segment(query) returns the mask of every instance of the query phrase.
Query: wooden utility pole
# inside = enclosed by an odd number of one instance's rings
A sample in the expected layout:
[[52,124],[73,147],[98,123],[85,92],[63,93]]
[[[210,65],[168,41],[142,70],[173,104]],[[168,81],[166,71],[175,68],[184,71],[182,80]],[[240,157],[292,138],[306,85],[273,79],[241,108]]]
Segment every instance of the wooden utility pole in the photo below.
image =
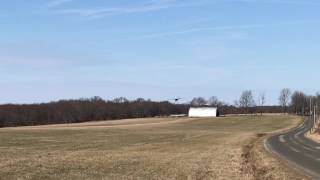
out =
[[316,131],[318,127],[316,126],[318,125],[317,120],[317,105],[315,105],[314,108],[314,122],[313,126],[315,130]]
[[310,96],[310,113],[309,111],[311,117],[312,115],[312,98]]
[[316,118],[315,109],[315,105],[314,107],[313,110],[314,108],[313,117],[313,129],[315,129],[316,123]]
[[[310,108],[309,106],[310,110],[309,108],[310,111],[309,112],[310,120],[312,120],[312,117],[314,122],[314,118],[312,112],[312,99],[310,96]],[[313,132],[314,124],[312,124],[312,126],[310,130],[310,134],[314,133]]]

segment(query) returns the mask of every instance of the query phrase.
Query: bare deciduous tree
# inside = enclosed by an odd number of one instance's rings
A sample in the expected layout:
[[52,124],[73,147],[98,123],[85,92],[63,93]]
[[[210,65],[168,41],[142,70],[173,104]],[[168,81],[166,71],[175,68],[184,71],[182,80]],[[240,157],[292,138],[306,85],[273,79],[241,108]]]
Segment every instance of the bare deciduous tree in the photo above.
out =
[[291,90],[287,88],[285,88],[281,90],[279,98],[279,103],[283,108],[285,114],[287,111],[287,107],[289,103],[289,101],[291,94]]
[[253,107],[255,103],[254,101],[253,94],[251,90],[247,90],[247,91],[242,92],[242,94],[239,101],[241,107]]
[[239,101],[240,107],[246,108],[248,111],[249,107],[253,107],[255,106],[255,102],[253,96],[253,94],[251,90],[245,90],[247,91],[243,91]]
[[240,107],[239,102],[238,100],[234,100],[233,104],[234,104],[235,107]]
[[266,95],[263,91],[263,93],[260,93],[259,96],[258,101],[261,111],[260,112],[262,117],[262,112],[263,114],[262,110],[264,105],[265,105],[266,101]]
[[265,93],[261,93],[260,96],[260,106],[264,106],[266,102],[266,97]]
[[219,101],[217,97],[215,96],[213,96],[209,98],[208,103],[209,105],[213,106],[217,106],[219,103]]
[[219,100],[216,96],[213,96],[209,98],[208,103],[210,106],[220,107],[225,105],[225,103]]
[[120,98],[116,98],[112,101],[115,103],[126,103],[130,101],[126,98],[124,97],[118,97]]
[[192,102],[191,100],[191,105],[194,106],[203,106],[208,104],[208,102],[204,99],[206,98],[200,97],[196,97],[198,98],[193,98]]
[[295,113],[297,114],[304,115],[306,112],[309,105],[309,103],[308,96],[304,93],[299,91],[295,91],[291,97],[291,105],[293,108]]

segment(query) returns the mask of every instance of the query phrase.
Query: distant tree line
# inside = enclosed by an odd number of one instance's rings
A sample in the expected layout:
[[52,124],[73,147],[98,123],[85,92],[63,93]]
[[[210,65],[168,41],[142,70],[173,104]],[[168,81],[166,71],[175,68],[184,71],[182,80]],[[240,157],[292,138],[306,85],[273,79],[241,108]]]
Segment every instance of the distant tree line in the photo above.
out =
[[309,115],[310,113],[311,107],[315,106],[319,107],[318,110],[320,109],[320,92],[315,95],[308,95],[301,91],[294,91],[293,94],[289,88],[285,88],[280,91],[278,101],[279,99],[279,105],[270,106],[266,106],[266,95],[263,91],[255,99],[253,91],[249,90],[246,90],[241,93],[239,100],[235,100],[233,105],[229,105],[222,101],[218,100],[218,98],[214,96],[208,99],[201,97],[194,98],[190,103],[191,106],[211,106],[218,107],[220,114],[241,114],[274,113],[291,113],[299,115]]
[[181,104],[179,105],[168,102],[154,102],[140,98],[131,102],[125,98],[117,98],[112,101],[106,101],[98,97],[94,97],[89,99],[69,100],[63,100],[55,102],[41,104],[21,105],[0,105],[0,127],[28,126],[37,125],[72,123],[76,123],[101,120],[113,120],[129,118],[140,118],[160,116],[167,116],[173,114],[186,114],[190,106]]
[[299,90],[291,93],[290,89],[285,88],[280,92],[279,99],[279,105],[273,106],[266,106],[266,94],[261,92],[255,101],[253,91],[249,90],[243,91],[239,99],[234,102],[234,105],[230,105],[213,96],[207,99],[202,97],[195,97],[190,103],[184,104],[175,104],[167,101],[157,102],[141,98],[131,101],[123,97],[117,98],[111,101],[106,101],[99,97],[95,97],[87,99],[69,100],[63,100],[49,103],[17,105],[12,104],[0,105],[0,127],[28,126],[37,125],[72,123],[76,123],[92,121],[107,120],[113,120],[133,118],[140,118],[162,116],[168,116],[174,114],[187,114],[190,106],[195,107],[209,106],[214,107],[218,107],[220,115],[235,114],[286,113],[292,113],[300,115],[308,115],[310,112],[310,105],[320,107],[320,93],[313,96],[307,95]]
[[258,99],[257,98],[257,103],[255,102],[253,93],[251,90],[247,90],[242,92],[240,99],[235,101],[234,105],[230,105],[224,102],[219,100],[216,96],[213,96],[208,99],[202,98],[204,97],[200,97],[192,98],[194,99],[190,102],[190,106],[197,107],[205,107],[203,106],[212,107],[217,107],[220,115],[237,114],[247,114],[268,113],[282,113],[283,111],[282,107],[280,106],[267,106],[265,105],[266,101],[266,97],[265,93],[260,93]]
[[253,94],[251,90],[243,91],[239,101],[235,101],[235,106],[243,110],[247,113],[260,112],[285,113],[291,113],[299,115],[309,115],[313,109],[309,109],[315,106],[320,107],[320,92],[315,95],[308,95],[301,91],[295,91],[292,93],[290,89],[285,88],[280,91],[279,99],[278,97],[279,102],[279,106],[265,106],[266,100],[265,93],[261,93],[257,100],[258,104],[255,102]]

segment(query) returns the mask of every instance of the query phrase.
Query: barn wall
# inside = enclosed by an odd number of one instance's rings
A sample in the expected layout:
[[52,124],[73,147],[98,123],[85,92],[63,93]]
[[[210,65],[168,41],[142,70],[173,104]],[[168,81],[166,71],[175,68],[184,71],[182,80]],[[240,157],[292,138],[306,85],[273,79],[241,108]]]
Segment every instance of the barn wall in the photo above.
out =
[[189,117],[217,117],[217,108],[190,108],[189,113]]

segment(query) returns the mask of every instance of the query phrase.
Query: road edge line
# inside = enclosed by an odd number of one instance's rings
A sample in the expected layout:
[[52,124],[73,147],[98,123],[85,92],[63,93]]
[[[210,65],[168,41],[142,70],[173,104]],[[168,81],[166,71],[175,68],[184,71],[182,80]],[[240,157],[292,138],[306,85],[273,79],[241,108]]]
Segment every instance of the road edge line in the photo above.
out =
[[286,134],[290,132],[300,128],[301,127],[305,124],[307,120],[304,117],[304,119],[298,126],[290,128],[291,129],[282,130],[284,131],[269,134],[264,140],[264,147],[267,152],[276,157],[280,158],[281,162],[285,164],[290,168],[290,167],[306,176],[307,177],[311,179],[316,179],[320,178],[315,174],[309,170],[306,169],[302,167],[296,163],[288,159],[282,155],[273,150],[273,149],[269,143],[270,142],[268,142],[270,138],[283,134]]

